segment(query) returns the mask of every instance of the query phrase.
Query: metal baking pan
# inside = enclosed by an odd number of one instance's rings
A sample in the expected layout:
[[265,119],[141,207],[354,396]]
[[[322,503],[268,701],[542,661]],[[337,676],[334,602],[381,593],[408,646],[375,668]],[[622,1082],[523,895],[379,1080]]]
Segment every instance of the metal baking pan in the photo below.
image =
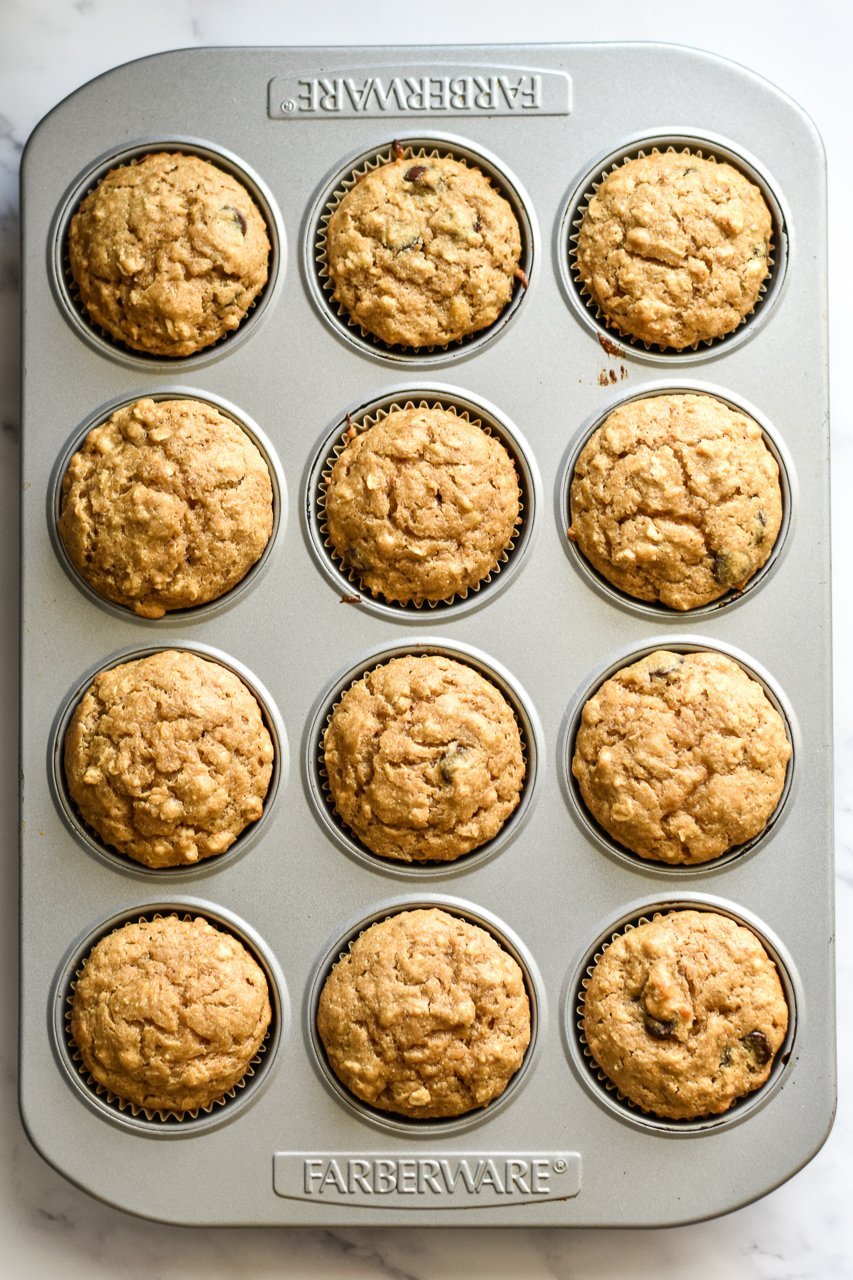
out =
[[[801,1168],[826,1138],[834,1110],[833,913],[825,192],[822,143],[801,109],[743,68],[691,50],[654,45],[202,50],[161,54],[116,69],[78,90],[41,122],[23,162],[23,466],[20,1106],[31,1141],[62,1174],[97,1197],[139,1215],[184,1224],[665,1225],[719,1215],[763,1194]],[[151,622],[100,602],[77,581],[53,535],[57,476],[82,430],[128,399],[179,394],[205,396],[246,424],[272,460],[277,502],[276,536],[257,573],[220,602]],[[672,869],[619,854],[582,815],[567,760],[579,702],[616,664],[661,646],[720,648],[758,675],[789,720],[794,754],[784,806],[761,841],[708,867]],[[690,615],[628,602],[582,565],[566,537],[567,468],[592,425],[624,398],[673,388],[706,390],[754,410],[784,471],[785,523],[777,554],[748,591]],[[259,693],[279,745],[276,786],[262,823],[226,857],[157,874],[103,851],[75,818],[54,762],[70,702],[95,669],[160,646],[196,648],[238,670]],[[360,927],[404,905],[442,904],[494,932],[523,964],[536,1032],[522,1071],[500,1103],[456,1121],[406,1123],[355,1104],[331,1079],[312,1027],[318,988],[335,957]],[[722,1117],[690,1125],[658,1123],[619,1103],[590,1070],[576,1035],[577,994],[587,962],[607,935],[666,904],[712,905],[754,927],[778,962],[793,1013],[788,1041],[767,1086]],[[342,685],[381,657],[412,650],[452,652],[492,674],[516,703],[530,764],[525,804],[491,847],[449,866],[389,865],[360,852],[329,811],[317,766],[317,732]],[[248,1086],[210,1115],[172,1124],[120,1112],[86,1087],[68,1051],[64,1011],[75,968],[93,940],[117,922],[166,909],[200,912],[243,937],[264,964],[276,998],[273,1034]],[[346,417],[409,399],[449,400],[491,423],[521,460],[526,525],[498,575],[459,604],[413,610],[365,599],[328,556],[318,518],[318,477]],[[263,207],[273,239],[273,275],[261,301],[237,334],[196,356],[170,361],[127,353],[82,321],[64,275],[63,232],[81,194],[113,163],[164,146],[198,151],[241,175]],[[776,220],[774,272],[755,314],[732,336],[679,356],[648,349],[607,334],[577,291],[568,258],[576,207],[605,166],[644,147],[687,144],[736,162],[763,186]],[[317,256],[323,212],[340,179],[399,140],[479,160],[518,209],[530,286],[488,332],[447,349],[415,354],[368,340],[334,311]]]

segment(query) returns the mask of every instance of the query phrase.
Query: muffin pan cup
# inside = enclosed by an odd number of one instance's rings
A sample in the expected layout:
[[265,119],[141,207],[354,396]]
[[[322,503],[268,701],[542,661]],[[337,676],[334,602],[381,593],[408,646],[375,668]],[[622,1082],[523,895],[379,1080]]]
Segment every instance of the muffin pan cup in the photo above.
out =
[[[344,593],[358,592],[362,605],[395,619],[408,618],[421,624],[433,612],[462,611],[480,606],[512,579],[532,537],[539,478],[528,448],[517,430],[495,406],[475,400],[456,389],[437,384],[431,389],[410,388],[347,411],[320,449],[310,472],[305,501],[311,545],[325,574]],[[364,585],[355,570],[349,569],[335,548],[327,528],[326,494],[333,467],[346,448],[351,428],[361,434],[396,410],[413,408],[441,409],[474,424],[503,445],[515,468],[519,491],[519,511],[515,529],[493,567],[476,583],[441,600],[405,601],[392,600]]]
[[[258,324],[283,278],[286,264],[286,244],[281,218],[274,200],[266,185],[237,155],[198,138],[165,134],[139,139],[103,156],[87,169],[69,189],[57,212],[51,232],[51,258],[48,267],[57,302],[67,319],[84,338],[105,354],[143,369],[151,366],[193,368],[219,354],[223,344],[241,342],[253,326]],[[169,357],[134,349],[93,321],[83,304],[69,264],[67,241],[70,222],[82,201],[111,170],[131,165],[149,154],[158,152],[194,155],[233,176],[249,192],[266,224],[270,247],[267,282],[250,306],[238,327],[189,356]]]
[[[748,1203],[796,1172],[826,1139],[834,1109],[831,726],[824,161],[819,138],[800,108],[747,70],[697,52],[659,45],[523,46],[499,48],[197,49],[161,54],[113,70],[66,99],[35,131],[22,163],[23,289],[20,1108],[31,1142],[66,1177],[98,1198],[140,1216],[188,1225],[661,1226],[708,1218]],[[131,399],[188,394],[209,400],[256,434],[276,473],[278,525],[265,558],[241,586],[211,605],[152,621],[97,600],[69,570],[53,530],[62,465],[82,430]],[[756,416],[782,466],[786,522],[770,564],[739,597],[684,615],[631,602],[594,580],[567,543],[569,466],[589,428],[624,398],[682,389],[707,391]],[[716,647],[755,673],[786,716],[794,749],[787,793],[769,829],[748,849],[710,864],[676,869],[612,849],[577,808],[568,771],[572,724],[589,689],[643,651]],[[260,820],[226,853],[189,867],[150,870],[99,848],[64,804],[56,748],[75,696],[101,668],[162,648],[188,648],[231,666],[259,693],[277,737],[279,775]],[[536,1038],[505,1094],[481,1112],[439,1124],[375,1116],[343,1096],[328,1077],[313,1028],[318,986],[346,942],[373,920],[425,903],[461,914],[501,936],[521,959],[536,1010]],[[766,1085],[717,1122],[674,1133],[628,1110],[595,1079],[576,1034],[578,990],[596,948],[640,916],[683,904],[727,911],[757,930],[779,962],[796,1021],[790,1055]],[[409,652],[440,652],[473,664],[510,696],[526,741],[528,771],[520,804],[493,842],[451,863],[400,864],[360,849],[325,799],[318,749],[327,715],[345,687],[373,665]],[[170,147],[197,151],[243,174],[272,224],[275,269],[263,297],[234,334],[196,356],[175,360],[131,354],[92,331],[76,310],[63,277],[62,240],[74,202],[115,161]],[[644,146],[685,143],[753,169],[772,196],[780,230],[771,281],[753,316],[729,337],[681,356],[637,348],[594,320],[570,273],[570,212],[604,168]],[[277,1031],[247,1085],[211,1112],[177,1122],[123,1111],[82,1079],[65,1034],[65,1003],[78,966],[96,938],[122,922],[171,911],[203,915],[244,938],[274,978]],[[317,261],[318,225],[341,180],[390,151],[394,142],[480,161],[520,211],[529,281],[492,328],[444,351],[398,352],[366,339],[330,306]],[[451,404],[503,437],[520,468],[524,522],[500,572],[464,599],[414,610],[385,604],[349,581],[324,546],[317,493],[346,423],[420,400]],[[680,86],[692,85],[688,119]]]
[[[289,1019],[289,1007],[283,977],[264,943],[242,920],[209,904],[187,899],[163,902],[160,906],[144,906],[133,912],[124,912],[97,925],[73,951],[57,977],[52,996],[54,1051],[66,1077],[87,1105],[95,1112],[126,1132],[149,1136],[172,1136],[205,1131],[231,1120],[240,1109],[250,1104],[264,1086],[274,1062],[285,1018]],[[86,960],[97,943],[125,925],[169,916],[190,920],[200,915],[216,928],[237,938],[259,964],[267,980],[272,1014],[270,1026],[258,1051],[249,1062],[244,1076],[230,1089],[204,1107],[182,1112],[145,1109],[116,1096],[106,1087],[97,1083],[87,1071],[70,1029],[71,1007],[76,986]]]
[[[462,138],[439,134],[411,137],[402,133],[385,145],[353,158],[322,192],[309,219],[313,227],[313,258],[306,258],[306,274],[320,312],[337,330],[340,336],[363,351],[399,364],[435,365],[465,356],[497,336],[524,300],[533,269],[535,229],[535,218],[532,205],[516,178],[508,172],[497,157]],[[527,283],[520,277],[514,282],[511,297],[502,311],[488,326],[447,344],[433,344],[421,347],[390,344],[362,327],[333,296],[334,285],[329,275],[326,248],[326,228],[331,217],[343,198],[364,176],[397,158],[404,157],[415,162],[432,157],[450,158],[480,170],[510,205],[518,223],[521,239],[519,266]]]
[[[793,463],[786,445],[774,427],[756,407],[733,395],[729,389],[713,383],[675,378],[671,381],[650,383],[643,387],[622,388],[613,394],[613,400],[584,425],[570,448],[558,482],[555,498],[558,521],[563,521],[566,553],[578,573],[616,605],[661,623],[691,622],[743,602],[773,572],[784,552],[797,503],[797,486]],[[706,395],[720,401],[732,410],[752,418],[762,430],[764,443],[777,463],[782,501],[782,522],[772,549],[765,563],[756,570],[741,589],[730,589],[714,600],[687,610],[679,610],[657,601],[644,600],[630,594],[611,582],[591,564],[577,542],[566,535],[572,522],[571,491],[576,465],[583,449],[592,436],[617,408],[634,401],[679,394]]]
[[[798,976],[780,941],[769,934],[766,925],[752,915],[721,898],[705,894],[683,899],[679,897],[652,902],[644,907],[637,906],[608,926],[567,982],[564,1032],[576,1072],[600,1102],[622,1120],[639,1128],[673,1136],[713,1133],[741,1122],[755,1109],[767,1103],[793,1067],[797,1049],[797,1037],[802,1034],[800,1013],[801,992]],[[587,1044],[583,1029],[585,990],[595,966],[611,942],[641,924],[683,910],[705,911],[726,916],[753,931],[776,967],[788,1008],[788,1026],[786,1035],[774,1059],[768,1079],[760,1088],[736,1099],[726,1112],[688,1119],[671,1119],[646,1111],[624,1095],[597,1064]]]
[[[561,252],[560,271],[564,292],[580,318],[607,343],[624,346],[656,363],[690,363],[707,360],[726,343],[729,347],[752,336],[774,303],[784,284],[790,234],[790,217],[785,215],[774,181],[756,160],[742,149],[722,138],[698,131],[667,130],[636,138],[631,144],[617,149],[602,158],[581,182],[566,203],[560,225]],[[577,236],[586,208],[604,179],[626,162],[657,152],[692,155],[731,165],[760,189],[772,217],[772,233],[768,271],[754,306],[731,332],[681,350],[647,342],[620,330],[601,310],[580,278],[576,255]]]
[[[277,538],[286,525],[288,507],[286,486],[282,467],[270,442],[258,426],[236,407],[209,392],[201,393],[176,383],[173,387],[143,390],[139,394],[101,407],[76,431],[59,458],[50,484],[46,514],[47,530],[65,570],[83,593],[94,603],[120,617],[130,617],[136,622],[148,622],[159,628],[169,622],[180,624],[195,621],[215,611],[230,607],[248,590],[265,571],[275,551]],[[204,402],[235,423],[258,449],[268,467],[273,496],[273,522],[269,539],[260,556],[239,581],[216,599],[192,607],[169,610],[162,619],[146,619],[134,614],[133,610],[103,596],[87,583],[72,562],[58,532],[58,522],[62,509],[63,481],[73,455],[83,447],[89,432],[107,421],[115,412],[144,398],[160,401],[188,399]]]
[[[672,877],[713,874],[754,853],[769,841],[786,816],[791,795],[796,785],[799,753],[801,749],[800,733],[789,701],[770,675],[748,655],[729,645],[699,635],[665,636],[633,648],[596,675],[574,700],[566,715],[560,749],[560,760],[563,784],[572,816],[590,840],[606,854],[652,873],[656,872]],[[714,651],[733,660],[754,680],[761,685],[768,700],[782,718],[791,751],[779,800],[763,828],[748,841],[732,847],[714,859],[690,864],[671,863],[642,856],[620,843],[601,826],[585,803],[572,769],[577,737],[585,704],[605,682],[618,672],[658,650],[679,653]]]

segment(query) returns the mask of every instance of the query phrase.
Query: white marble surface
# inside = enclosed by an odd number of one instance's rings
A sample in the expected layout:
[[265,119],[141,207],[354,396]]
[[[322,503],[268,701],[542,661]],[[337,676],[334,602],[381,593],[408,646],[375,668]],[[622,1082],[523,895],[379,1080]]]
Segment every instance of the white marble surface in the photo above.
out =
[[0,1041],[0,1076],[4,1085],[0,1124],[0,1276],[9,1280],[79,1280],[193,1277],[385,1277],[401,1280],[456,1280],[460,1277],[523,1280],[670,1276],[695,1280],[829,1280],[853,1276],[853,1111],[849,1087],[853,1054],[853,945],[850,922],[853,905],[853,681],[846,658],[851,615],[847,566],[853,528],[853,429],[847,407],[845,368],[853,336],[848,300],[852,283],[847,229],[853,196],[849,167],[849,52],[853,30],[849,7],[839,0],[718,1],[712,8],[660,0],[653,4],[608,0],[607,6],[577,6],[572,0],[509,2],[431,0],[425,7],[397,0],[327,0],[310,14],[283,0],[72,0],[0,0],[0,375],[0,597],[9,603],[0,616],[0,709],[3,725],[0,811],[7,838],[0,866],[0,965],[8,977],[0,992],[0,1026],[15,1026],[16,906],[15,793],[16,653],[18,341],[17,172],[22,145],[38,120],[66,94],[107,68],[150,52],[194,45],[610,40],[663,39],[704,48],[740,61],[776,82],[806,107],[823,133],[830,159],[831,324],[834,373],[834,505],[838,865],[840,1106],[834,1132],[809,1167],[769,1197],[724,1219],[670,1231],[410,1230],[201,1230],[173,1228],[132,1219],[87,1197],[47,1167],[27,1144],[15,1107],[16,1044],[12,1033]]

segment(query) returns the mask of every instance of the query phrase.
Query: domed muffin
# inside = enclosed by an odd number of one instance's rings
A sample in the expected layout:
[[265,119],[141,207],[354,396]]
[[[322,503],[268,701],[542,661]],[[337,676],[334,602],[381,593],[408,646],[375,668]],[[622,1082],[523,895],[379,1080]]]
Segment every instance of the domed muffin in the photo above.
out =
[[531,1036],[529,1001],[521,968],[512,956],[486,930],[437,908],[404,911],[371,926],[353,942],[347,954],[335,965],[321,993],[316,1024],[334,1074],[359,1099],[379,1109],[417,1119],[458,1116],[487,1105],[501,1095],[521,1065]]
[[228,173],[194,154],[154,153],[109,171],[84,199],[70,221],[67,246],[70,269],[88,318],[130,349],[158,356],[179,357],[195,354],[238,327],[267,281],[270,243],[265,221],[247,189]]

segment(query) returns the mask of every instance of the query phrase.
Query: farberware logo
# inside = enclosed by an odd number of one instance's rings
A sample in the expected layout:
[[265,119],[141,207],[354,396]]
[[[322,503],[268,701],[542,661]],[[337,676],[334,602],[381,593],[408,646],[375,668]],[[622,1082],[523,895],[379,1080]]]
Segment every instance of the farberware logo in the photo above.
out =
[[526,116],[535,114],[556,115],[569,114],[571,101],[571,81],[565,73],[522,68],[437,68],[430,72],[421,67],[399,67],[380,73],[366,73],[356,69],[338,73],[318,73],[274,78],[269,84],[269,116],[279,119],[425,116],[439,114],[454,116]]
[[572,1198],[580,1190],[580,1156],[576,1153],[429,1155],[396,1156],[380,1155],[277,1153],[274,1158],[274,1189],[285,1198],[352,1204],[369,1204],[376,1207],[426,1208],[480,1205],[485,1206]]

